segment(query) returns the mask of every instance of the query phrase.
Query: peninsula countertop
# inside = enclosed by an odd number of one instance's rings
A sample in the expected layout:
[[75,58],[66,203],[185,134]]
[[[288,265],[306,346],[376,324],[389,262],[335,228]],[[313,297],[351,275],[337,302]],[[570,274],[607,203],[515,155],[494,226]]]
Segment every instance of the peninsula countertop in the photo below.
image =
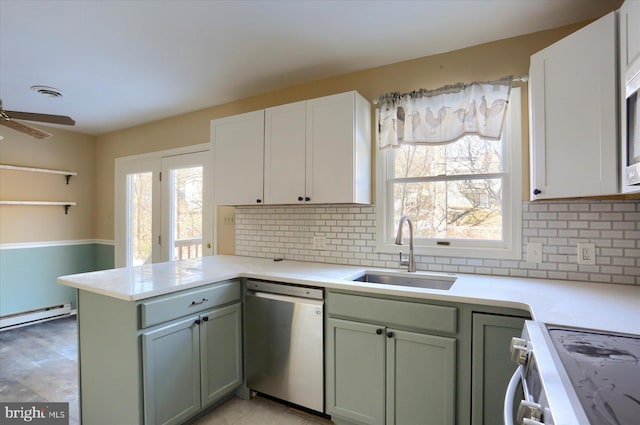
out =
[[[318,263],[222,255],[201,258],[100,271],[58,277],[58,283],[78,289],[132,302],[226,280],[243,277],[367,293],[423,299],[497,306],[521,309],[530,312],[534,320],[555,324],[634,334],[640,334],[640,287],[631,285],[603,284],[586,282],[465,274],[455,274],[456,280],[450,290],[428,289],[352,281],[369,270],[391,270],[369,267],[338,265]],[[449,274],[418,271],[415,275],[438,276],[453,276]]]

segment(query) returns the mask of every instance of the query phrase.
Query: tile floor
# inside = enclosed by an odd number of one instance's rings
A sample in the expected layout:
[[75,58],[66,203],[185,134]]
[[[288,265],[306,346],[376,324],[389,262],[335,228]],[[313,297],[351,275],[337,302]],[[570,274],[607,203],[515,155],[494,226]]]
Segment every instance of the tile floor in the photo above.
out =
[[[69,402],[70,425],[79,425],[77,377],[77,328],[74,316],[0,332],[0,401],[36,401]],[[261,397],[257,397],[249,401],[233,398],[207,415],[197,420],[195,425],[332,425],[331,421],[284,405]]]
[[259,397],[255,397],[250,401],[234,398],[222,405],[206,416],[195,422],[194,425],[311,425],[330,425],[334,424],[330,420],[295,409],[265,398]]
[[0,332],[0,401],[33,402],[31,401],[69,402],[69,425],[79,424],[78,413],[77,365],[77,329],[75,317],[68,317]]

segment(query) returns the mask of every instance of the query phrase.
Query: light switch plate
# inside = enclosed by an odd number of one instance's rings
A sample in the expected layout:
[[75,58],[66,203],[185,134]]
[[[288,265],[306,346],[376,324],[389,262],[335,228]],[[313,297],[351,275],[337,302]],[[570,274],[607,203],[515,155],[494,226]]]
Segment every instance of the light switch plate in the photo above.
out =
[[527,243],[527,263],[537,264],[542,263],[542,243],[536,242]]
[[225,214],[223,217],[224,226],[225,225],[234,225],[235,223],[235,214]]

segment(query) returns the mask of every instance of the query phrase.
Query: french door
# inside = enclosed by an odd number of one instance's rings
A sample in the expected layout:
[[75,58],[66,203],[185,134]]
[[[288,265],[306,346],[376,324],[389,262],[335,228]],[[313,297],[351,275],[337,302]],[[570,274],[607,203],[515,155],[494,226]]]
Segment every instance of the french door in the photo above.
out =
[[116,267],[140,265],[157,262],[196,258],[213,254],[213,221],[212,204],[209,194],[209,151],[203,151],[194,153],[176,154],[160,153],[156,155],[147,155],[143,158],[131,157],[116,161],[116,236],[115,257]]

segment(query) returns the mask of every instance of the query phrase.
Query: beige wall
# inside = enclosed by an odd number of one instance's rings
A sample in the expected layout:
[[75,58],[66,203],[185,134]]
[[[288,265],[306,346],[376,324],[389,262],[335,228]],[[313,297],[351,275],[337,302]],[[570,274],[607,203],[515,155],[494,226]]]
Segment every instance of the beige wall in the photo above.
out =
[[[443,54],[426,57],[339,76],[307,84],[296,86],[175,117],[111,133],[97,137],[96,152],[96,186],[98,194],[96,206],[96,237],[102,239],[114,239],[114,160],[119,157],[208,142],[209,138],[209,123],[212,119],[300,100],[352,90],[356,90],[371,101],[388,92],[397,91],[402,92],[422,88],[436,88],[449,83],[497,79],[507,75],[519,76],[528,74],[529,60],[530,55],[578,29],[581,24],[564,27],[476,46]],[[523,142],[526,148],[528,142],[527,100],[526,84],[516,84],[523,86]],[[523,160],[524,184],[528,188],[528,153],[525,147]],[[227,241],[220,241],[223,248],[232,241],[233,233],[226,232]]]
[[[564,27],[476,46],[448,53],[421,58],[330,78],[312,83],[296,86],[95,137],[51,128],[54,137],[48,140],[40,141],[6,128],[0,130],[5,138],[0,144],[0,162],[4,163],[47,168],[67,169],[79,172],[68,187],[61,176],[0,170],[0,200],[70,200],[78,202],[78,206],[71,209],[69,215],[65,216],[61,207],[0,206],[0,243],[82,239],[114,239],[114,168],[115,158],[209,142],[209,123],[212,119],[300,100],[352,90],[356,90],[372,102],[382,94],[393,91],[403,92],[421,88],[435,88],[458,81],[489,80],[509,75],[527,75],[530,55],[578,29],[581,24]],[[524,193],[528,193],[528,155],[527,84],[515,84],[523,87],[522,105],[523,115],[523,153]],[[221,252],[233,252],[234,231],[226,226],[219,229]]]
[[0,170],[0,200],[76,201],[78,205],[69,209],[69,214],[65,216],[63,206],[24,206],[0,205],[0,243],[10,243],[89,239],[93,239],[95,234],[94,217],[95,193],[95,178],[94,174],[95,156],[95,137],[41,126],[54,135],[51,139],[39,140],[4,127],[0,131],[4,139],[0,143],[0,163],[5,164],[71,171],[76,171],[78,175],[71,178],[70,184],[66,185],[64,177],[60,175],[4,170]]

